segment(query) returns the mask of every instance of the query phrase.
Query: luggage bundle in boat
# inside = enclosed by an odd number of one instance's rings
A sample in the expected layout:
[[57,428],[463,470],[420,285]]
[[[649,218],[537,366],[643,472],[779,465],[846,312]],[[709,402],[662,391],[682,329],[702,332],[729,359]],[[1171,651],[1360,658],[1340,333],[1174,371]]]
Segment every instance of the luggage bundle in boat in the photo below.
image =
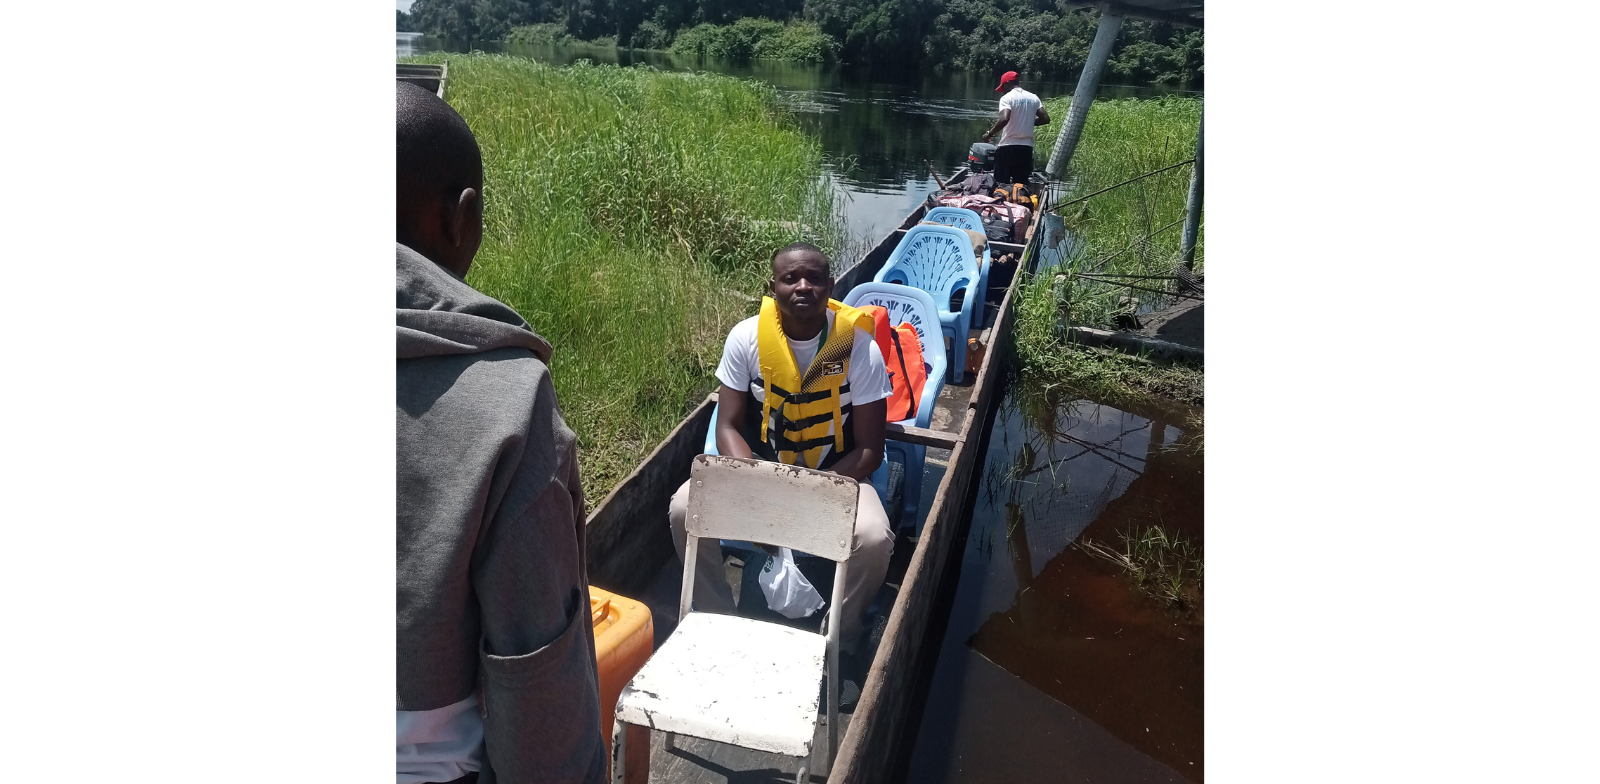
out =
[[[949,187],[928,196],[927,207],[948,206],[968,209],[977,213],[983,221],[986,236],[993,241],[1020,243],[1032,218],[1034,199],[1031,192],[1025,197],[1021,194],[1030,189],[1024,184],[991,187],[984,191],[968,193],[961,186],[974,179],[988,179],[992,184],[992,174],[977,175],[969,173],[965,179],[952,182]],[[1006,197],[1014,193],[1016,198],[1026,198],[1031,201],[1015,201]]]

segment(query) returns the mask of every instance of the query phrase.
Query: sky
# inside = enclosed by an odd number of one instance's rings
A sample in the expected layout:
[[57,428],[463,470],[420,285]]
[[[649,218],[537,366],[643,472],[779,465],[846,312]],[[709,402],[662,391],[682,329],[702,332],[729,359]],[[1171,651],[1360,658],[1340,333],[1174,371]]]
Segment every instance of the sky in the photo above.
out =
[[409,12],[414,0],[396,0],[396,8],[400,11]]

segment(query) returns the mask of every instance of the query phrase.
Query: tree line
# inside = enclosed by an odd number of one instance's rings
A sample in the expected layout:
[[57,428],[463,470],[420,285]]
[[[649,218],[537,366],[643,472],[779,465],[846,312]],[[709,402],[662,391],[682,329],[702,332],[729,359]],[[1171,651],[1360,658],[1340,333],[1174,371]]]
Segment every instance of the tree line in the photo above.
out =
[[[409,14],[397,11],[397,28],[463,41],[505,41],[516,28],[529,27],[522,40],[589,41],[648,49],[669,49],[721,56],[806,60],[835,60],[854,64],[985,70],[1014,70],[1040,77],[1066,77],[1082,69],[1098,23],[1099,11],[1052,0],[670,0],[648,3],[638,0],[416,0]],[[1203,79],[1203,31],[1166,23],[1128,17],[1123,24],[1108,67],[1111,76],[1130,82],[1199,86]]]

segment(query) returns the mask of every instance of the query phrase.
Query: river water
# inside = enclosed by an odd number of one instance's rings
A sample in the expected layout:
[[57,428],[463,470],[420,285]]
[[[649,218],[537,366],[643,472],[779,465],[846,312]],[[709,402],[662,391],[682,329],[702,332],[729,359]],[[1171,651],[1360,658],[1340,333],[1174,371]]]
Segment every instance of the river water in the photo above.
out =
[[1180,611],[1138,589],[1126,571],[1074,544],[1091,541],[1121,549],[1120,534],[1159,526],[1203,549],[1203,458],[1197,451],[1196,410],[1177,404],[1135,412],[1011,384],[998,408],[976,484],[973,516],[961,558],[960,574],[905,779],[919,784],[1042,781],[1105,782],[1203,782],[1203,605],[1194,594],[1189,608]]
[[[937,188],[924,160],[945,177],[965,163],[967,149],[986,129],[997,113],[996,74],[879,70],[766,61],[735,62],[665,53],[583,45],[543,46],[474,43],[474,48],[509,53],[563,66],[580,59],[625,65],[644,64],[665,70],[706,71],[763,81],[775,87],[802,127],[819,139],[825,155],[828,175],[848,201],[846,210],[854,247],[871,246],[899,224],[905,215]],[[461,51],[464,47],[431,37],[397,33],[397,57],[432,51]],[[1101,85],[1100,98],[1173,93],[1165,88]],[[1043,98],[1070,96],[1075,84],[1031,80],[1026,87]],[[1036,153],[1036,167],[1043,169],[1046,152]]]

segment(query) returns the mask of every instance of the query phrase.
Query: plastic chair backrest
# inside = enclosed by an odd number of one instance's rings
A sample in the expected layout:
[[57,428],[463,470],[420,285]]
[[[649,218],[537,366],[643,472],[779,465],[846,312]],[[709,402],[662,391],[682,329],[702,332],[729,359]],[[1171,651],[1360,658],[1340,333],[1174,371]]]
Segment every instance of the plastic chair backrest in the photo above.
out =
[[974,257],[971,239],[965,232],[954,227],[918,225],[908,231],[874,279],[876,282],[899,283],[928,292],[936,303],[948,303],[956,289],[975,287],[979,278],[978,262]]
[[931,208],[922,220],[938,223],[981,233],[985,232],[981,217],[978,213],[970,209],[946,206]]
[[721,456],[697,455],[692,466],[685,525],[687,533],[697,537],[745,540],[785,547],[844,563],[850,557],[860,489],[857,480],[837,474],[765,461]]
[[916,330],[922,345],[924,363],[928,368],[928,378],[931,383],[936,379],[942,384],[948,361],[944,340],[941,332],[937,306],[931,296],[923,290],[903,285],[891,283],[868,282],[856,285],[843,302],[851,307],[884,306],[892,326],[909,321]]

